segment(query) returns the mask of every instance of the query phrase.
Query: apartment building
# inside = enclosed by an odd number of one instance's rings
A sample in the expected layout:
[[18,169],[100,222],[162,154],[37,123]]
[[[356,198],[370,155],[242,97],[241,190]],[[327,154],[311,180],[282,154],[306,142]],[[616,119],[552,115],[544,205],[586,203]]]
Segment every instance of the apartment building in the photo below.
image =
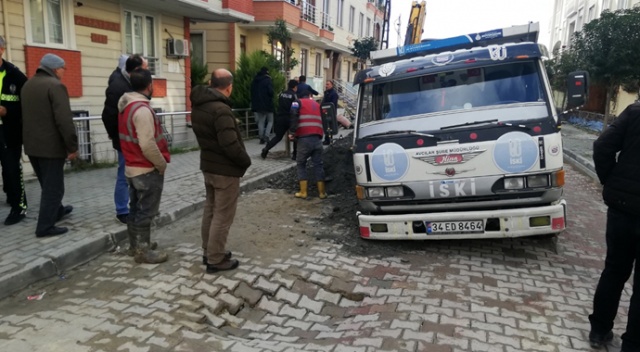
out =
[[299,63],[290,73],[291,77],[303,75],[308,77],[307,82],[318,91],[324,91],[324,82],[328,79],[335,79],[351,83],[358,66],[349,49],[355,39],[373,36],[379,40],[383,21],[382,1],[378,0],[254,0],[251,6],[255,21],[224,24],[220,23],[199,23],[192,25],[190,34],[194,47],[194,60],[197,56],[211,70],[220,67],[234,69],[240,54],[261,50],[278,56],[282,49],[277,45],[268,45],[267,30],[279,19],[284,20],[292,37],[292,45]]
[[[192,23],[196,20],[200,22],[252,22],[251,0],[66,0],[0,0],[0,33],[8,41],[4,59],[12,62],[30,77],[34,74],[43,55],[47,53],[53,53],[65,59],[67,68],[63,81],[68,88],[72,109],[80,114],[96,116],[101,114],[108,77],[115,68],[121,54],[141,53],[148,58],[154,79],[154,94],[151,105],[159,111],[184,111],[189,109],[190,78],[189,39]],[[107,139],[100,120],[89,122],[86,127],[91,132],[82,136],[82,141],[94,156],[104,152],[111,152],[110,143],[98,143],[100,139]],[[186,129],[185,116],[176,126]]]
[[[599,17],[602,12],[606,10],[613,11],[630,8],[634,6],[640,6],[640,0],[555,0],[551,23],[549,48],[555,53],[569,46],[571,41],[571,36],[576,32],[581,30],[585,24]],[[633,94],[629,94],[621,90],[616,103],[612,105],[611,113],[615,115],[638,97]],[[601,96],[605,93],[601,92],[596,89],[591,92],[591,98],[600,99],[605,99]]]

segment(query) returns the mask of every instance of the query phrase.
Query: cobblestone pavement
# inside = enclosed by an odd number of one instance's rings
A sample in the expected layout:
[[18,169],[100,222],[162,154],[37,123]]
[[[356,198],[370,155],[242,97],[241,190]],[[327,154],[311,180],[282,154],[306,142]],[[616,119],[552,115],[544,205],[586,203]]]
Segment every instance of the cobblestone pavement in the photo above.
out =
[[[67,269],[90,260],[112,248],[126,236],[126,226],[116,220],[113,199],[113,191],[115,184],[116,167],[65,174],[66,189],[63,204],[74,206],[73,213],[57,224],[69,228],[69,234],[52,238],[36,238],[35,231],[39,206],[40,188],[36,179],[26,182],[26,190],[29,207],[27,218],[20,223],[10,226],[0,225],[0,299],[29,284],[44,278],[55,276]],[[173,155],[166,172],[158,225],[164,225],[199,208],[204,200],[203,178],[199,168],[199,151]],[[241,182],[242,189],[247,190],[257,185],[265,177],[295,166],[295,162],[286,157],[261,159],[259,155],[263,146],[258,144],[258,140],[249,140],[245,143],[252,160],[252,165]],[[4,221],[10,210],[9,206],[3,202],[0,206],[0,221]],[[276,146],[271,154],[284,155],[284,142]]]
[[[569,205],[568,229],[556,239],[522,239],[416,242],[411,250],[394,250],[401,247],[397,242],[385,242],[393,255],[386,257],[357,257],[338,245],[321,241],[294,251],[284,251],[273,260],[233,253],[242,263],[239,269],[219,275],[202,274],[201,251],[191,238],[175,237],[170,262],[158,265],[135,265],[129,258],[107,254],[73,271],[69,278],[36,287],[0,302],[0,351],[329,351],[333,352],[408,351],[452,352],[463,351],[509,352],[514,351],[588,351],[588,320],[594,289],[603,264],[605,209],[600,199],[599,185],[567,163],[566,199]],[[625,322],[631,288],[626,286],[614,332],[620,334]],[[321,215],[287,209],[304,224],[316,225]],[[191,216],[166,227],[176,237],[175,229],[184,229],[187,222],[198,218]],[[47,290],[47,294],[40,300],[27,301],[25,296]],[[379,246],[381,242],[364,242],[368,246]]]

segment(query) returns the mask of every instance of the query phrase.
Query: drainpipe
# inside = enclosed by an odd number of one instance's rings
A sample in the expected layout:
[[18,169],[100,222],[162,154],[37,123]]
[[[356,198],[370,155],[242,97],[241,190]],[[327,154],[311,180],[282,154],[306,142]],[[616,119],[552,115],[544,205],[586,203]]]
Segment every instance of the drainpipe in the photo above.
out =
[[[9,37],[9,16],[7,6],[7,0],[2,0],[3,17],[5,38],[6,43],[10,43],[11,41]],[[11,62],[12,61],[11,56],[11,52],[10,45],[6,45],[5,53],[6,59],[5,57],[6,60]]]

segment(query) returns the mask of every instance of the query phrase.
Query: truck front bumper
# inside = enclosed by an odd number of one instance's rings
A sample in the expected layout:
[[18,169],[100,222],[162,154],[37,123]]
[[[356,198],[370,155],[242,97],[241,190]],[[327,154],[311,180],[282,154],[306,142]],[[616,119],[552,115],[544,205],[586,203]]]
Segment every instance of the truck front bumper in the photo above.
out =
[[[368,239],[393,240],[428,240],[451,239],[492,238],[519,237],[554,234],[564,231],[566,224],[566,202],[562,199],[550,205],[525,208],[498,210],[445,212],[390,215],[365,215],[359,212],[357,214],[361,237]],[[438,223],[443,224],[448,223],[461,224],[481,221],[483,225],[482,231],[465,232],[465,229],[444,234],[440,234],[429,231],[431,224]]]

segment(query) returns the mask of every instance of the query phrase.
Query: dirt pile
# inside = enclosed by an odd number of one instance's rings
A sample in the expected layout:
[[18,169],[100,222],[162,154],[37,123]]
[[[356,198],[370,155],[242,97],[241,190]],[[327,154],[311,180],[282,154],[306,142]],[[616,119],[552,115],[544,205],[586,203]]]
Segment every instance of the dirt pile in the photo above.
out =
[[[330,239],[346,245],[353,246],[354,239],[358,236],[356,213],[358,204],[355,193],[355,179],[352,155],[350,148],[352,143],[352,133],[340,139],[336,139],[333,144],[324,150],[323,157],[323,162],[325,170],[327,192],[329,196],[325,214],[322,220],[324,227],[332,229],[315,236],[319,238]],[[286,190],[292,194],[298,190],[296,170],[294,168],[284,173],[273,177],[267,180],[267,187]],[[317,197],[317,190],[312,167],[308,164],[309,186],[309,197]]]

